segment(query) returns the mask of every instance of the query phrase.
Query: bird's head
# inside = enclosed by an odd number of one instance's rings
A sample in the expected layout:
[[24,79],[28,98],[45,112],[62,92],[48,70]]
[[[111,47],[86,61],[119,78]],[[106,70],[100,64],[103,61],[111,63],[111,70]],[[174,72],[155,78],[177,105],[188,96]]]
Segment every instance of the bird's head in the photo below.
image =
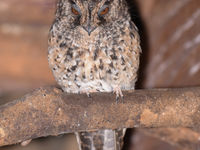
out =
[[101,32],[106,28],[107,28],[111,27],[117,20],[119,24],[121,19],[126,17],[127,11],[126,3],[122,0],[61,0],[58,4],[57,12],[56,13],[57,17],[61,20],[63,20],[63,24],[64,24],[74,30],[78,30],[84,32],[90,36],[93,32]]

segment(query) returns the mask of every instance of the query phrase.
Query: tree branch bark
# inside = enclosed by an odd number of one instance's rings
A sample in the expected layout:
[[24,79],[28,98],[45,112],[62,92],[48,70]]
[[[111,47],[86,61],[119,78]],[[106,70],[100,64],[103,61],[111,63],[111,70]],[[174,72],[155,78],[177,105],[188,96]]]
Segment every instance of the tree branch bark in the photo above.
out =
[[200,126],[200,87],[196,87],[192,88],[168,89],[155,89],[128,91],[124,92],[124,103],[115,103],[115,95],[110,93],[95,93],[91,94],[91,98],[89,98],[84,94],[67,94],[56,88],[42,88],[38,89],[33,92],[26,95],[22,98],[7,104],[0,106],[0,146],[18,143],[30,139],[52,135],[57,135],[65,133],[71,133],[76,131],[93,130],[107,128],[115,129],[124,127],[128,128],[139,127],[163,127],[186,127],[198,129]]

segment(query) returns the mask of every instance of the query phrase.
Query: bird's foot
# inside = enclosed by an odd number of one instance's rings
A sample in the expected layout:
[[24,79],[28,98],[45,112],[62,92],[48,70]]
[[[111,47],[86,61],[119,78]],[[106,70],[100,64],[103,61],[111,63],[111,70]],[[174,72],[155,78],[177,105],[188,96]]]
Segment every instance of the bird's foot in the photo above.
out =
[[124,97],[120,87],[118,86],[114,88],[113,93],[117,94],[116,95],[116,103],[120,102],[119,101],[119,97],[121,97],[122,103],[124,102]]
[[80,94],[85,93],[90,99],[91,97],[90,93],[94,93],[98,91],[95,89],[91,89],[93,90],[84,90],[79,93],[82,93]]

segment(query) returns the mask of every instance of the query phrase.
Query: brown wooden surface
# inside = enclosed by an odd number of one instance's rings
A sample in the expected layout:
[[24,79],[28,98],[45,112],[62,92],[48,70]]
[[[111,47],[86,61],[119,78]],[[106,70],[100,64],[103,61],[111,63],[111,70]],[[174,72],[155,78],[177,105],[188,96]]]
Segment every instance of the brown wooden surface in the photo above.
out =
[[[130,91],[124,92],[124,103],[116,103],[114,94],[108,93],[97,93],[91,94],[92,98],[88,98],[86,95],[68,94],[64,93],[56,88],[42,88],[26,95],[22,98],[4,105],[0,107],[0,146],[12,144],[44,136],[55,135],[66,133],[71,133],[77,131],[89,131],[99,129],[113,129],[127,127],[125,128],[142,127],[146,127],[150,128],[155,127],[190,127],[199,130],[200,122],[199,118],[200,112],[200,87],[195,88],[173,89],[162,89]],[[198,143],[199,137],[198,133],[191,137],[193,142],[184,144],[194,144]],[[188,137],[183,137],[186,141]],[[178,143],[179,146],[182,146]]]
[[189,128],[152,128],[150,129],[139,129],[139,131],[147,136],[148,135],[152,137],[154,137],[160,139],[160,140],[168,143],[173,146],[183,150],[199,150],[200,146],[200,133],[196,132]]

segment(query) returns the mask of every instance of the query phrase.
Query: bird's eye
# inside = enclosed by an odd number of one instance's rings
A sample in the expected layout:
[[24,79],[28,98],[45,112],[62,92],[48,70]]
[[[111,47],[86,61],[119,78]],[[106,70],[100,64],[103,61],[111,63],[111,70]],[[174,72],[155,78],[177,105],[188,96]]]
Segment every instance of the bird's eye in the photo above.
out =
[[72,7],[72,13],[76,15],[79,15],[79,13],[76,9]]
[[80,15],[81,14],[80,11],[79,7],[76,5],[72,5],[71,9],[72,13],[76,15]]
[[99,10],[98,14],[101,16],[102,16],[106,15],[109,11],[109,7],[108,6],[104,6]]

